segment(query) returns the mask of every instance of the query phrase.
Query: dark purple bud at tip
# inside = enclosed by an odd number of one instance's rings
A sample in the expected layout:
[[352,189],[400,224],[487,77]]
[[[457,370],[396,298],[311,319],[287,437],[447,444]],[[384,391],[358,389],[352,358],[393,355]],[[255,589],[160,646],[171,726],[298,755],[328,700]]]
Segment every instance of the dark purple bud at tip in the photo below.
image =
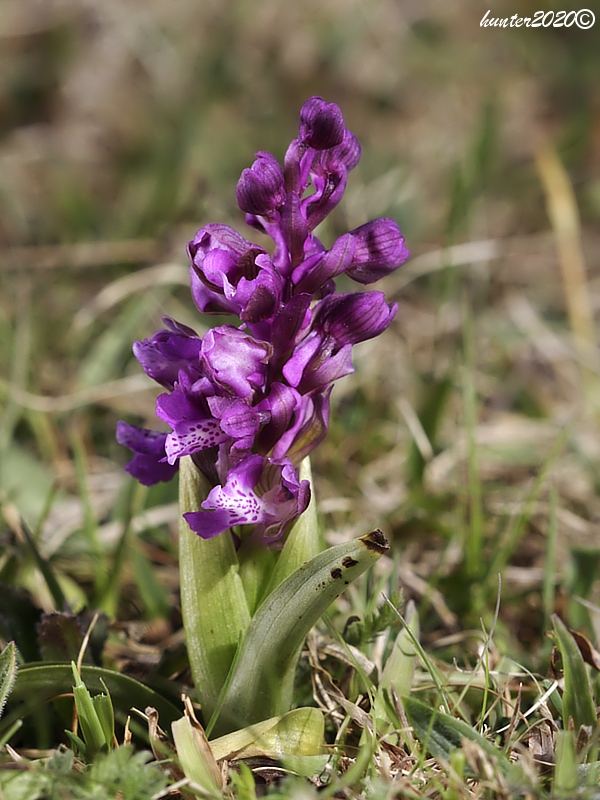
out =
[[321,98],[315,96],[306,101],[301,109],[300,116],[299,139],[316,150],[325,150],[341,143],[344,138],[345,127],[342,112],[336,104],[328,104]]
[[381,218],[365,224],[350,232],[357,244],[352,262],[346,271],[349,276],[361,284],[369,284],[383,277],[393,271],[407,260],[410,254],[405,245],[404,239],[395,221],[385,218]]
[[248,213],[263,216],[282,205],[285,199],[283,170],[275,157],[266,152],[259,152],[256,159],[251,168],[243,171],[236,187],[236,198],[240,209]]

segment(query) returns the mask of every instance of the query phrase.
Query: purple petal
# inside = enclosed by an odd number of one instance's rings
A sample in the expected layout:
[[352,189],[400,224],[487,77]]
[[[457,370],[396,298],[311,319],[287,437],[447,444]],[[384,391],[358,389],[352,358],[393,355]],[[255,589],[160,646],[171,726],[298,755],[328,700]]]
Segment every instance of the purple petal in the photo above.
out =
[[202,340],[195,334],[191,335],[180,330],[171,330],[163,329],[154,334],[150,339],[134,343],[133,350],[135,356],[142,366],[147,375],[165,387],[172,389],[177,380],[180,370],[187,371],[196,377],[199,375],[199,354]]
[[201,360],[210,379],[231,391],[239,398],[247,398],[258,388],[264,385],[266,373],[266,364],[272,352],[271,346],[265,342],[260,342],[242,331],[231,326],[222,326],[209,330],[203,338]]
[[338,172],[343,169],[347,173],[356,167],[360,160],[361,156],[361,146],[356,137],[346,128],[342,142],[333,148],[317,153],[313,161],[312,169],[316,171],[329,172]]
[[304,372],[308,365],[323,348],[323,338],[316,331],[312,331],[309,335],[305,337],[295,349],[292,355],[284,365],[282,371],[284,376],[289,384],[294,387],[298,387],[301,383]]
[[170,481],[177,471],[177,466],[166,463],[165,452],[165,445],[167,434],[133,426],[120,420],[117,424],[116,435],[117,442],[133,451],[134,456],[126,466],[126,470],[141,483],[147,487],[158,482],[165,482]]
[[[233,229],[226,225],[206,225],[198,231],[194,239],[188,246],[188,253],[192,263],[190,274],[192,296],[199,310],[206,312],[240,313],[241,307],[232,296],[233,289],[243,277],[250,279],[255,278],[258,272],[256,260],[259,255],[266,254],[264,250],[247,241]],[[225,296],[227,286],[229,290],[229,297]]]
[[323,389],[335,381],[352,373],[354,369],[351,358],[352,350],[352,344],[343,345],[337,352],[329,353],[328,348],[323,348],[305,370],[302,379],[300,387],[303,392],[312,391],[316,389]]
[[347,234],[337,239],[332,248],[319,256],[313,256],[301,263],[294,271],[291,279],[296,286],[296,291],[312,294],[322,287],[329,280],[346,271],[353,261],[356,244],[352,236]]
[[[267,397],[263,399],[256,409],[268,414],[268,420],[262,429],[257,439],[257,446],[261,448],[263,452],[268,452],[274,447],[278,446],[285,434],[289,437],[289,426],[302,403],[309,402],[308,398],[304,399],[295,389],[280,382],[274,382]],[[286,454],[288,444],[275,457],[281,457]]]
[[293,420],[286,431],[278,440],[273,449],[273,457],[278,460],[286,456],[298,463],[315,448],[326,435],[329,416],[329,397],[332,389],[331,385],[325,392],[318,392],[310,396],[304,395],[294,409]]
[[220,422],[221,429],[232,439],[253,439],[256,434],[263,419],[267,417],[266,413],[261,414],[258,410],[247,405],[244,401],[236,399],[232,400],[228,398],[215,397],[208,400],[209,406],[212,413]]
[[326,335],[334,338],[338,345],[353,344],[375,337],[388,327],[397,310],[397,304],[388,305],[382,292],[366,292],[361,293],[330,295],[319,303],[315,316],[314,327]]
[[300,113],[300,140],[315,149],[320,150],[329,149],[342,142],[344,135],[345,127],[342,112],[336,104],[328,104],[322,98],[315,96],[305,102]]
[[404,239],[395,221],[386,218],[382,218],[369,222],[350,232],[356,242],[356,248],[352,262],[346,271],[348,275],[359,283],[366,284],[376,281],[393,271],[407,260],[410,254],[405,245]]
[[260,216],[269,214],[284,203],[285,197],[283,170],[276,158],[268,152],[255,153],[256,159],[251,168],[243,171],[236,187],[236,199],[241,210],[251,214]]

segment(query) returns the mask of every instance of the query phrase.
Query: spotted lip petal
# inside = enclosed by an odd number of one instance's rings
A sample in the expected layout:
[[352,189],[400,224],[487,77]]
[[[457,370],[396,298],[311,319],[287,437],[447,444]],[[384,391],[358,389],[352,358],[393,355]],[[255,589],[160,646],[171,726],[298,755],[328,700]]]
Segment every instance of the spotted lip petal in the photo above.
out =
[[[208,539],[236,525],[256,525],[256,532],[267,532],[270,541],[280,537],[288,523],[300,515],[309,503],[310,491],[308,481],[299,481],[296,471],[287,458],[278,463],[257,455],[251,455],[230,470],[224,486],[215,486],[202,504],[203,511],[189,512],[184,515],[191,529],[204,539]],[[259,481],[263,486],[263,492],[259,495],[256,490]]]

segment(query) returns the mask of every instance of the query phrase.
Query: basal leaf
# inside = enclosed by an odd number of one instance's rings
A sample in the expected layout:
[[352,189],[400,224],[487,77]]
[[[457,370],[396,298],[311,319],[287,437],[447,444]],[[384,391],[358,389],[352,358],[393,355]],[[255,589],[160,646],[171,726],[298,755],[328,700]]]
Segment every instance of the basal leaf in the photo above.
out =
[[[7,713],[2,726],[7,727],[15,719],[34,710],[58,695],[71,693],[73,685],[73,672],[70,664],[49,664],[33,663],[21,667],[7,706]],[[109,691],[115,708],[127,715],[132,707],[142,710],[149,706],[156,708],[164,725],[168,724],[181,716],[181,711],[167,699],[148,686],[133,678],[104,668],[89,666],[82,666],[80,673],[85,686],[94,694]]]
[[298,655],[308,632],[330,605],[352,581],[378,560],[389,547],[381,531],[375,531],[359,539],[327,549],[299,567],[271,592],[255,614],[247,631],[215,730],[224,733],[285,712],[290,708],[295,667]]

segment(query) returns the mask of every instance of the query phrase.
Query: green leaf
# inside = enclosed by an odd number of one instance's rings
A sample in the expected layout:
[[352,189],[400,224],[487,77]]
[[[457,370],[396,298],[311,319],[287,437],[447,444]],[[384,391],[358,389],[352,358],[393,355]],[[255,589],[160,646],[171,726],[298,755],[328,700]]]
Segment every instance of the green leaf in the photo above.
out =
[[411,691],[417,652],[413,640],[419,638],[419,620],[417,610],[414,602],[410,600],[406,613],[406,621],[408,628],[403,627],[397,635],[391,652],[386,662],[381,675],[375,700],[375,714],[378,719],[385,721],[387,717],[385,710],[385,693],[389,693],[393,690],[399,695],[408,695]]
[[235,793],[235,797],[239,800],[257,800],[256,790],[254,777],[252,771],[244,762],[240,762],[236,770],[232,770],[230,774],[230,781]]
[[562,699],[563,724],[565,729],[569,729],[569,720],[572,719],[576,732],[582,724],[597,728],[597,722],[593,697],[584,660],[574,638],[560,618],[554,613],[552,619],[557,645],[562,657],[564,676],[564,689]]
[[106,740],[103,727],[98,716],[96,698],[92,699],[90,693],[79,675],[76,665],[72,662],[71,666],[74,680],[73,693],[79,723],[86,747],[86,756],[91,759],[98,753],[109,749],[112,744],[112,738],[109,745]]
[[252,616],[266,595],[268,587],[277,558],[275,552],[259,541],[254,541],[253,537],[243,542],[237,553],[241,578],[250,614]]
[[223,784],[221,773],[201,727],[197,722],[187,715],[172,723],[171,727],[174,741],[181,767],[187,778],[209,794],[216,795],[220,794]]
[[268,588],[267,595],[274,589],[287,577],[305,562],[317,555],[323,548],[318,526],[315,495],[313,487],[310,460],[307,456],[301,464],[299,474],[300,480],[308,480],[311,485],[311,499],[308,507],[295,523],[290,531],[280,554]]
[[283,756],[312,757],[322,754],[324,738],[324,721],[323,714],[319,709],[311,707],[303,707],[292,710],[281,716],[265,720],[210,741],[210,746],[216,760],[228,760],[261,756],[276,758]]
[[406,716],[415,736],[432,756],[446,762],[450,761],[454,751],[462,747],[462,741],[466,739],[475,743],[488,756],[495,761],[499,768],[505,773],[509,771],[511,765],[507,758],[498,747],[482,736],[468,724],[409,696],[402,696],[401,700]]
[[555,760],[555,767],[553,785],[554,792],[558,795],[567,796],[573,796],[576,792],[577,788],[580,783],[578,773],[578,762],[576,750],[575,735],[574,731],[570,730],[559,730],[556,737]]
[[381,531],[375,531],[362,538],[333,547],[317,555],[299,567],[280,584],[265,600],[253,618],[246,634],[222,708],[216,729],[224,733],[285,712],[290,709],[295,669],[299,653],[308,632],[330,605],[352,581],[378,560],[389,547]]
[[[205,721],[210,718],[216,706],[235,656],[240,641],[250,622],[250,614],[239,571],[239,564],[231,536],[225,533],[206,541],[191,531],[186,521],[180,516],[179,537],[180,588],[182,612],[190,666],[195,685],[201,701]],[[199,510],[211,487],[188,456],[180,459],[180,514]]]
[[0,717],[1,717],[8,697],[16,681],[18,668],[16,647],[14,642],[9,642],[0,654]]
[[20,526],[29,547],[35,559],[36,565],[42,574],[57,610],[61,610],[67,606],[64,595],[49,561],[42,556],[37,547],[33,533],[24,518],[20,517]]
[[[34,710],[58,695],[70,693],[73,685],[73,674],[70,664],[53,665],[42,663],[24,665],[20,670],[8,703],[6,716],[1,723],[3,728],[9,726],[13,720]],[[142,710],[151,705],[158,711],[162,723],[166,725],[181,716],[181,710],[148,686],[133,678],[104,668],[89,666],[81,666],[81,676],[87,687],[91,692],[109,691],[115,708],[127,715],[132,707]]]
[[98,694],[93,697],[93,701],[95,710],[102,729],[104,739],[109,749],[113,747],[115,735],[114,720],[114,710],[110,694],[106,688],[106,693]]

